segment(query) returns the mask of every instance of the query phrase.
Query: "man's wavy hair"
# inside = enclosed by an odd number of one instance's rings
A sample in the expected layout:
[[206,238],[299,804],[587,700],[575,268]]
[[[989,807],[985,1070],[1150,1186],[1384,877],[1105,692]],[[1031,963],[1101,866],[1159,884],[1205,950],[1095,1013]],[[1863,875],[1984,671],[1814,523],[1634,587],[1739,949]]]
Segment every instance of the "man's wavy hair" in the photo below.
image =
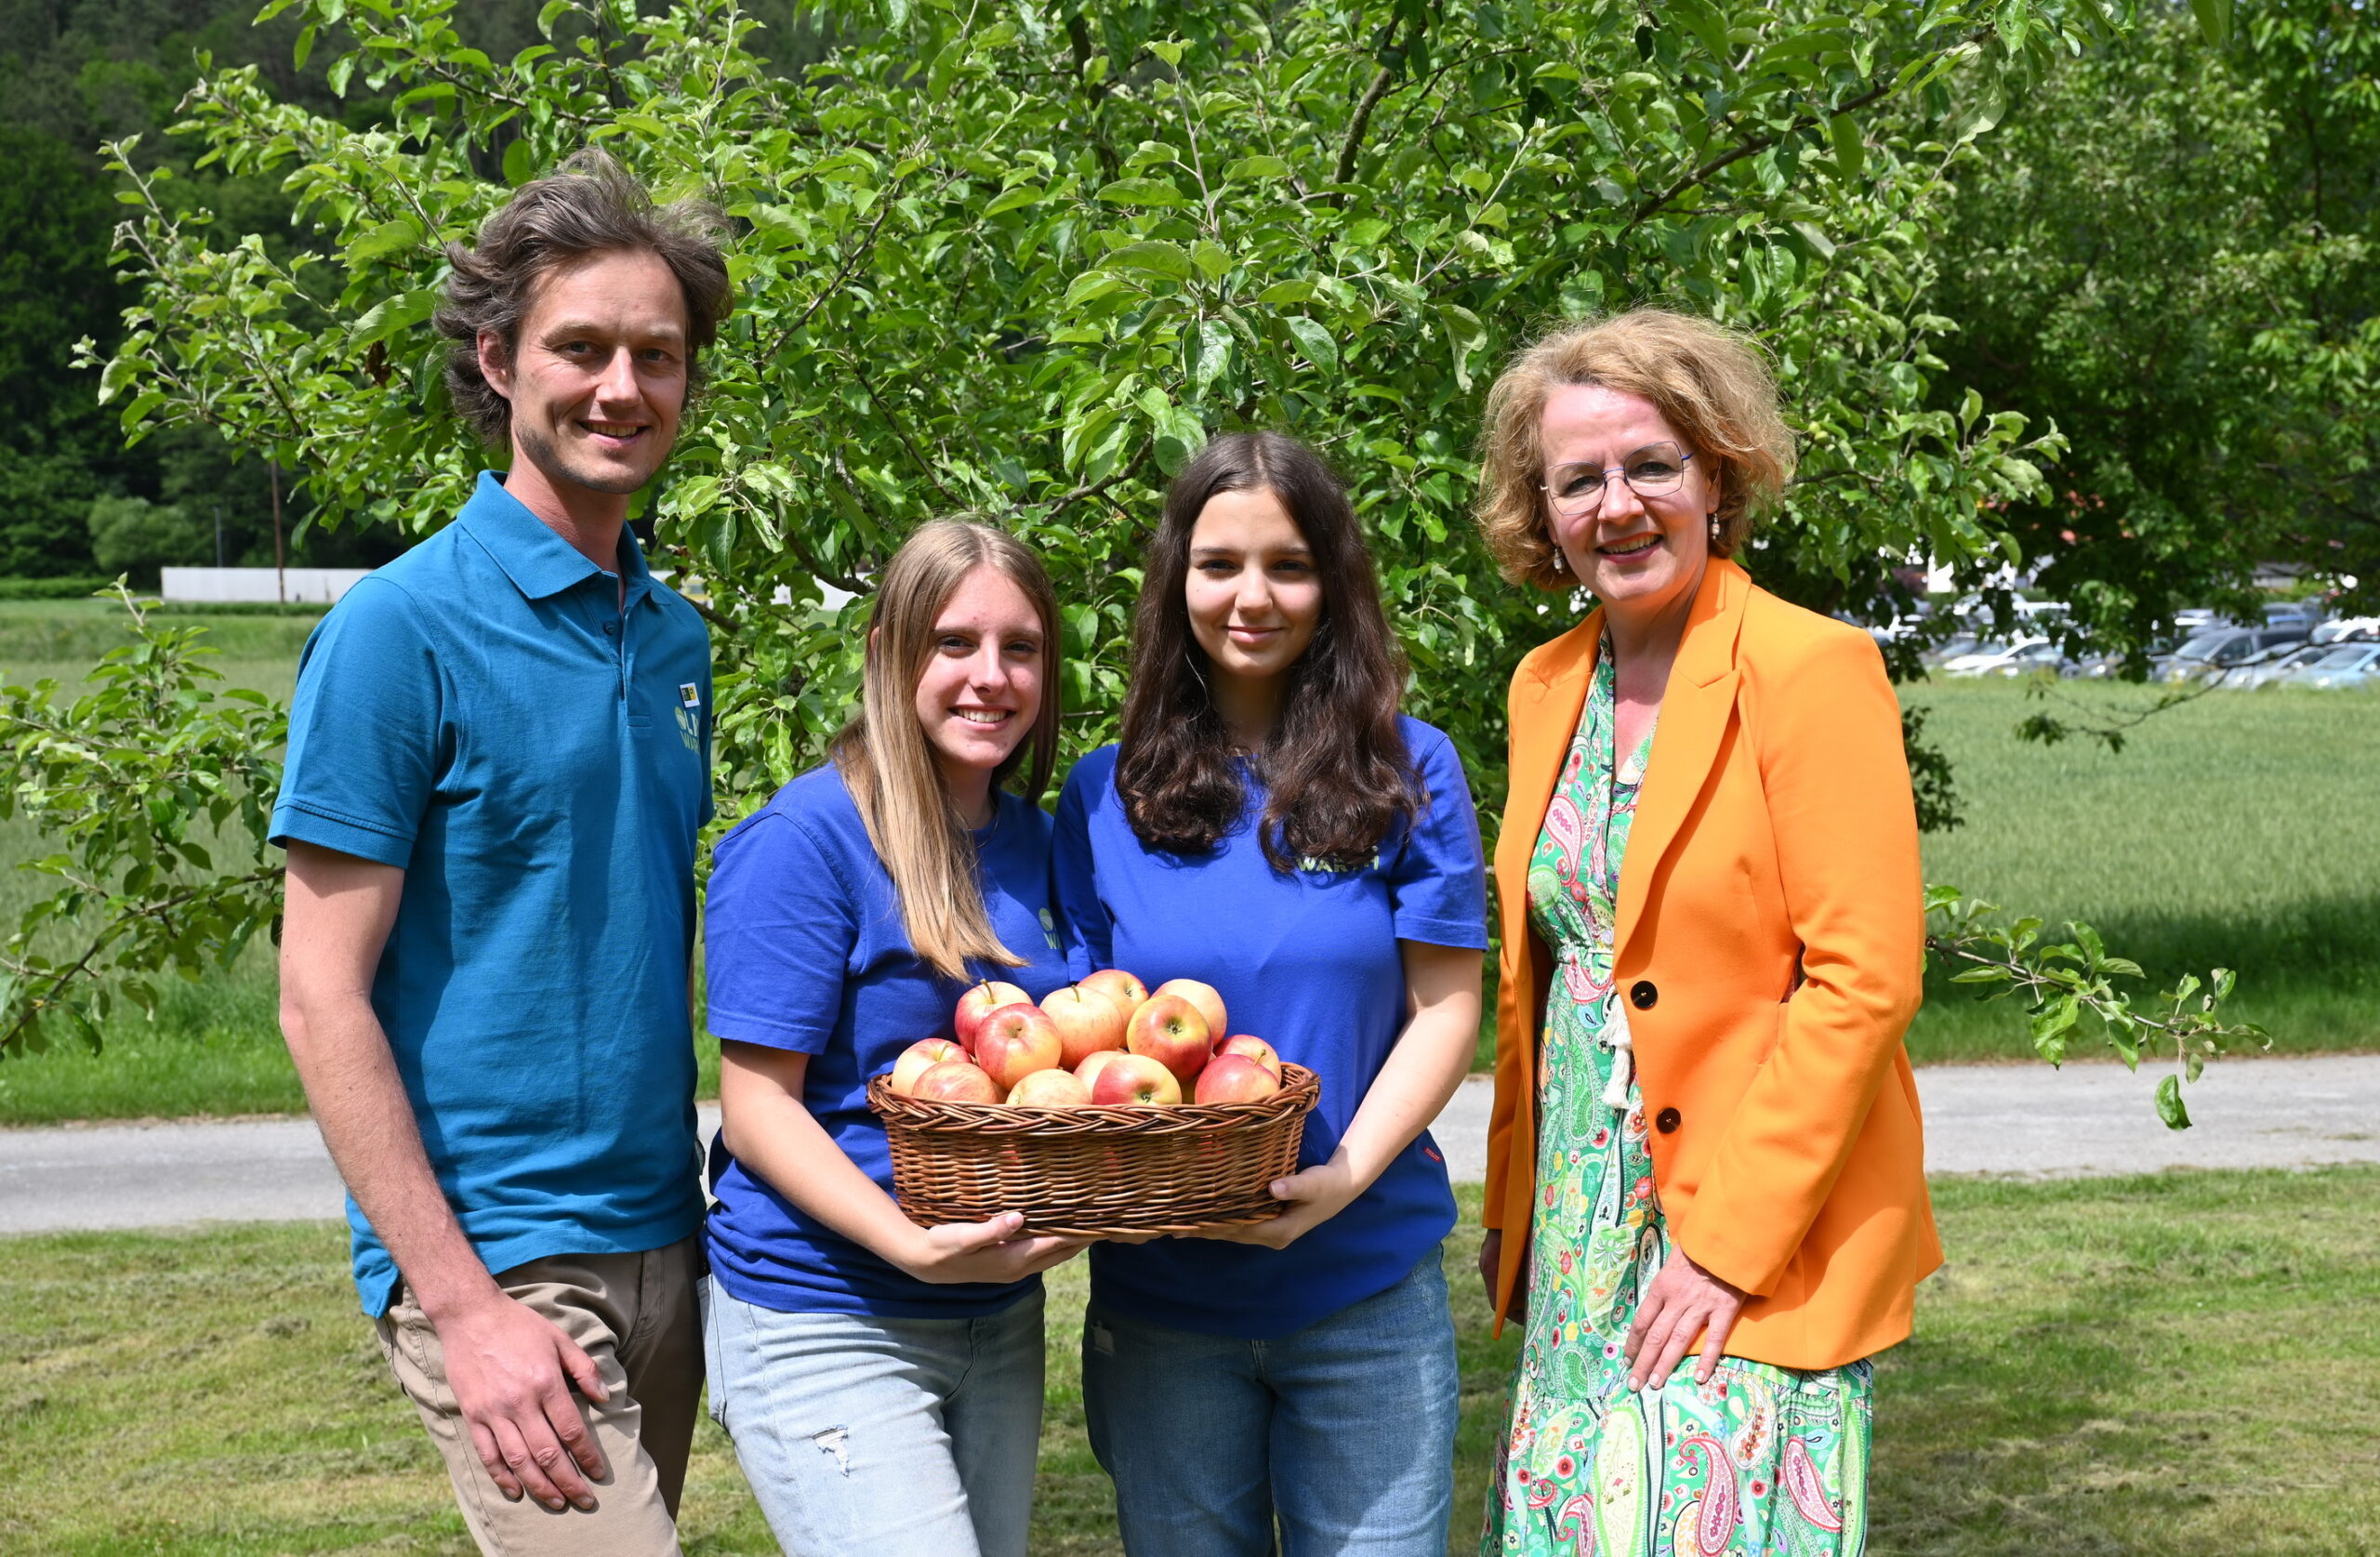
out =
[[1368,864],[1398,817],[1413,820],[1423,802],[1421,785],[1397,723],[1405,663],[1382,613],[1373,564],[1345,490],[1321,455],[1289,437],[1261,431],[1219,436],[1187,464],[1169,487],[1160,525],[1146,552],[1116,774],[1117,791],[1135,833],[1145,844],[1178,853],[1206,853],[1240,823],[1249,804],[1237,752],[1212,698],[1213,666],[1191,631],[1185,591],[1193,531],[1210,499],[1227,491],[1268,491],[1287,508],[1313,555],[1323,598],[1322,615],[1310,646],[1289,671],[1278,719],[1263,751],[1252,754],[1255,772],[1268,793],[1258,826],[1260,844],[1273,868],[1288,873],[1307,861],[1346,870]]
[[447,245],[451,275],[433,323],[451,343],[444,375],[453,408],[493,447],[509,443],[510,403],[483,376],[476,346],[481,334],[496,335],[508,360],[518,346],[519,333],[539,284],[549,272],[597,254],[648,251],[661,258],[680,283],[686,309],[689,396],[699,382],[699,352],[715,341],[720,323],[733,309],[733,291],[718,235],[722,220],[713,207],[689,200],[656,209],[644,188],[602,150],[588,148],[568,158],[551,176],[523,184],[481,225],[475,246]]

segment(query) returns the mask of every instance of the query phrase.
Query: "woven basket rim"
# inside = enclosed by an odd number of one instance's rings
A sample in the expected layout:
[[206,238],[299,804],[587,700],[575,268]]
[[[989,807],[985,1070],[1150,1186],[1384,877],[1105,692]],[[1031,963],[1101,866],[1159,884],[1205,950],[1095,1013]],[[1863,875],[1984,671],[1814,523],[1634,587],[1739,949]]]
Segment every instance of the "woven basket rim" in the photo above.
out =
[[1249,1128],[1290,1114],[1308,1113],[1319,1101],[1319,1077],[1307,1067],[1284,1062],[1281,1089],[1271,1097],[1251,1102],[1159,1105],[1126,1104],[1054,1106],[919,1101],[891,1092],[889,1073],[870,1079],[866,1091],[869,1106],[889,1124],[921,1132],[1015,1133],[1051,1136],[1144,1135],[1154,1133],[1216,1133]]

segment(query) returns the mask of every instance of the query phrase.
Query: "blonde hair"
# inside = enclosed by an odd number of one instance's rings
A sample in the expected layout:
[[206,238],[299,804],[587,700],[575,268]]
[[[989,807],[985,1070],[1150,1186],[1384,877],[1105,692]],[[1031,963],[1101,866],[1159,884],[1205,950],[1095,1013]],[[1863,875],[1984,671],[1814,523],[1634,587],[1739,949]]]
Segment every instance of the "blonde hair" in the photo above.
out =
[[983,522],[957,519],[930,521],[912,534],[883,570],[870,612],[860,709],[835,738],[830,753],[860,811],[868,838],[896,888],[910,944],[919,958],[952,979],[971,980],[970,960],[1016,968],[1025,962],[1000,941],[985,908],[972,835],[953,803],[915,707],[915,691],[935,646],[934,626],[946,603],[973,571],[989,566],[1017,585],[1032,603],[1040,623],[1044,648],[1041,699],[1031,731],[993,774],[994,793],[1023,766],[1025,798],[1038,803],[1053,772],[1060,707],[1060,628],[1053,588],[1037,555],[1014,538]]
[[1731,557],[1747,540],[1756,513],[1775,500],[1794,469],[1793,440],[1778,411],[1775,382],[1760,349],[1749,336],[1712,322],[1664,310],[1641,309],[1554,330],[1523,350],[1498,378],[1486,402],[1483,432],[1483,473],[1474,518],[1505,578],[1551,589],[1576,588],[1552,540],[1540,483],[1544,478],[1541,428],[1546,402],[1559,386],[1593,385],[1640,396],[1655,406],[1720,482],[1719,534],[1710,549]]

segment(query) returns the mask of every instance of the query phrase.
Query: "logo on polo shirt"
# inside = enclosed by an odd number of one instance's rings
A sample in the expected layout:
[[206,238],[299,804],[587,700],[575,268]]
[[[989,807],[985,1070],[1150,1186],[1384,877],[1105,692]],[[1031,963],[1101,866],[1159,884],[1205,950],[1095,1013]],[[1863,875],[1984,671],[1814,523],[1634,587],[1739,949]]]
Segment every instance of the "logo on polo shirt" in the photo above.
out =
[[681,706],[690,709],[700,708],[700,693],[697,683],[681,683],[679,688]]

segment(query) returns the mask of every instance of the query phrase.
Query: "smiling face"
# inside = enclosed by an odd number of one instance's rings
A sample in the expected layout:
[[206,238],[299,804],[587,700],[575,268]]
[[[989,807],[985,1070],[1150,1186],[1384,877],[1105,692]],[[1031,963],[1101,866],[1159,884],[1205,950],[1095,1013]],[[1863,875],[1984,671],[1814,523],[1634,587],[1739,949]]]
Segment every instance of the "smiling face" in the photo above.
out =
[[1720,487],[1707,463],[1646,398],[1595,385],[1564,385],[1548,395],[1541,421],[1542,481],[1563,467],[1580,463],[1601,472],[1626,465],[1641,451],[1657,444],[1671,443],[1690,454],[1675,489],[1654,496],[1641,495],[1616,474],[1609,475],[1598,508],[1577,518],[1563,518],[1548,502],[1544,510],[1554,540],[1579,583],[1615,613],[1650,617],[1692,597],[1709,558],[1708,518],[1719,504]]
[[498,337],[485,333],[479,339],[482,372],[509,402],[516,467],[525,460],[558,492],[576,488],[615,495],[633,493],[651,480],[668,455],[679,428],[688,386],[687,313],[683,290],[665,261],[650,251],[601,253],[551,270],[539,280],[509,359]]
[[1027,593],[1002,571],[980,565],[968,574],[936,615],[932,650],[917,683],[914,701],[917,716],[952,793],[972,814],[977,798],[987,794],[989,777],[1029,734],[1040,707],[1047,645],[1040,619]]
[[1220,676],[1247,683],[1276,683],[1311,646],[1323,612],[1323,589],[1311,549],[1284,503],[1269,489],[1255,488],[1219,493],[1206,502],[1192,530],[1184,590],[1191,633]]

